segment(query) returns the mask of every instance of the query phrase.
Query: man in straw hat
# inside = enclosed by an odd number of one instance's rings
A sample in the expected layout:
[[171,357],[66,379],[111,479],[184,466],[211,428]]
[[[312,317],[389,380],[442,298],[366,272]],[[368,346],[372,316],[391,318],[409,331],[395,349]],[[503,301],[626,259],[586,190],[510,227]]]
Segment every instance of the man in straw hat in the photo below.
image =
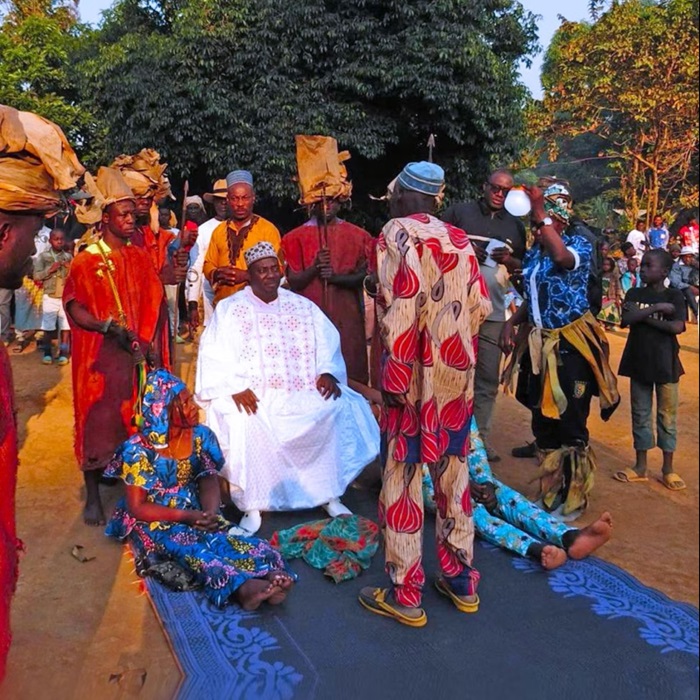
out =
[[202,299],[204,316],[203,325],[207,326],[213,313],[214,291],[210,283],[204,276],[203,269],[205,259],[214,230],[229,217],[229,211],[227,197],[227,187],[225,179],[219,179],[213,185],[212,192],[203,194],[204,201],[212,205],[214,210],[214,216],[199,226],[197,239],[190,252],[190,265],[187,275],[187,283],[186,294],[188,303],[190,327],[196,329],[199,325],[199,300]]
[[476,591],[479,575],[472,565],[474,536],[467,457],[474,395],[474,377],[479,326],[492,309],[474,250],[465,232],[437,219],[433,214],[444,187],[444,170],[433,162],[409,163],[399,175],[389,201],[392,218],[383,228],[377,246],[378,294],[378,318],[384,353],[381,377],[384,401],[383,436],[387,451],[380,502],[380,520],[384,534],[387,570],[392,588],[363,588],[359,602],[370,611],[412,627],[424,627],[428,616],[420,606],[425,577],[422,565],[423,522],[422,463],[428,463],[435,489],[437,550],[442,572],[435,585],[462,612],[476,612],[479,603]]
[[243,289],[249,282],[247,267],[245,260],[245,251],[260,242],[269,242],[277,252],[280,248],[280,235],[278,229],[269,221],[253,213],[255,202],[255,194],[251,172],[243,170],[229,172],[226,179],[227,191],[227,200],[231,217],[217,226],[212,235],[205,258],[203,269],[205,275],[215,292],[215,303]]
[[255,533],[261,525],[261,511],[306,509],[322,505],[333,518],[350,512],[339,500],[350,483],[379,453],[379,430],[368,405],[360,395],[349,389],[337,330],[317,306],[301,296],[279,288],[281,273],[276,250],[270,242],[261,242],[245,251],[249,287],[219,303],[212,319],[201,339],[197,370],[196,390],[199,403],[206,406],[208,423],[218,437],[227,462],[221,473],[229,482],[233,503],[245,513],[239,527]]
[[98,172],[96,186],[102,203],[101,238],[76,256],[67,279],[63,299],[73,332],[73,360],[72,364],[75,418],[75,447],[78,464],[83,472],[86,486],[85,523],[91,525],[104,525],[105,518],[99,492],[99,480],[103,468],[115,449],[131,432],[138,391],[136,364],[142,363],[145,356],[150,356],[152,365],[169,367],[167,314],[163,314],[164,300],[163,286],[146,251],[129,243],[136,230],[136,208],[133,194],[118,169],[102,167]]
[[[21,285],[23,277],[31,272],[35,236],[43,225],[45,216],[57,213],[62,207],[61,190],[73,189],[84,170],[62,132],[55,124],[36,115],[0,105],[0,288],[15,289]],[[10,364],[4,346],[0,345],[0,681],[4,678],[6,658],[10,643],[10,601],[16,582],[18,561],[17,552],[22,545],[16,536],[14,507],[18,454],[15,410]]]

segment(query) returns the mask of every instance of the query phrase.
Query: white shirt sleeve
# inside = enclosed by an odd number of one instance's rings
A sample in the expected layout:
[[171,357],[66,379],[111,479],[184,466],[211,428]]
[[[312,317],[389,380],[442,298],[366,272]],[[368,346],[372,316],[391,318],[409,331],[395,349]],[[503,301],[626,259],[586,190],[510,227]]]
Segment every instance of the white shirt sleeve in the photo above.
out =
[[203,267],[210,241],[214,230],[220,222],[214,218],[201,225],[199,234],[195,243],[190,252],[190,264],[187,275],[186,296],[188,302],[198,302],[202,294],[203,276]]

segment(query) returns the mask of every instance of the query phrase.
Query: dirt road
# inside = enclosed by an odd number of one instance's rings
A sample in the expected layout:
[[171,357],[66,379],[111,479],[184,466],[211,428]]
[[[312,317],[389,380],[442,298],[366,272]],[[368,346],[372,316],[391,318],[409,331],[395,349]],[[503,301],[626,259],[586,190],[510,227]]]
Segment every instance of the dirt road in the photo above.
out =
[[[73,460],[70,368],[43,367],[36,352],[12,357],[19,400],[22,450],[18,492],[18,530],[28,549],[21,562],[21,575],[13,608],[14,641],[10,656],[8,677],[0,696],[15,700],[51,700],[138,698],[146,700],[164,700],[172,695],[179,681],[179,673],[157,620],[121,547],[107,539],[100,530],[82,525],[82,480]],[[698,604],[698,340],[695,326],[682,337],[682,358],[687,374],[682,380],[677,467],[689,486],[685,492],[672,493],[653,480],[647,485],[622,485],[610,479],[615,470],[631,464],[632,454],[628,380],[620,379],[624,403],[607,425],[595,417],[591,421],[593,443],[601,462],[587,522],[603,510],[611,510],[615,520],[615,537],[601,552],[601,556],[676,599]],[[499,477],[529,495],[534,494],[535,462],[509,458],[510,449],[530,438],[528,413],[512,399],[499,396],[493,445],[505,457],[496,469]],[[186,379],[192,375],[192,348],[187,346],[180,354],[180,372]],[[612,335],[613,367],[617,367],[625,338]],[[78,543],[93,560],[81,564],[70,553]],[[117,500],[120,487],[104,488],[108,508]],[[656,474],[660,470],[661,456],[655,453],[649,462]]]

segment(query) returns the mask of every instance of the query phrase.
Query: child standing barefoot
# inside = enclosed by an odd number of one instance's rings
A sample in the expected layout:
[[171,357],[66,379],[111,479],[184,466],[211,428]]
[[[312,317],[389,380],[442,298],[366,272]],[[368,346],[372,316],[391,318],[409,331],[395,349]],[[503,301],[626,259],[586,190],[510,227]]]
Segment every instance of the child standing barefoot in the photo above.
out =
[[640,274],[645,287],[630,289],[626,294],[622,316],[622,327],[630,326],[630,331],[619,368],[619,375],[630,377],[633,437],[636,454],[636,464],[615,474],[614,478],[625,483],[647,481],[647,451],[655,446],[652,423],[653,395],[655,390],[657,405],[656,417],[657,431],[657,443],[663,452],[662,482],[669,490],[680,490],[686,487],[680,476],[673,471],[673,455],[676,448],[677,432],[678,382],[684,371],[679,358],[679,344],[676,336],[684,331],[686,314],[684,298],[679,290],[665,288],[664,281],[673,263],[671,255],[662,249],[655,249],[645,254],[642,260]]

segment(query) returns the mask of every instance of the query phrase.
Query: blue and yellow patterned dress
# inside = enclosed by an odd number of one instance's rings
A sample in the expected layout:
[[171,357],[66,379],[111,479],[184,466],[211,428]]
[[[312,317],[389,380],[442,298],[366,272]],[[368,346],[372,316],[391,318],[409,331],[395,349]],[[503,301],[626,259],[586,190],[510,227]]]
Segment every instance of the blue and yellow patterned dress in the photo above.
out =
[[[224,606],[236,590],[249,578],[263,578],[276,571],[286,571],[285,563],[280,554],[267,541],[252,537],[228,536],[227,531],[231,524],[221,517],[221,531],[206,532],[182,523],[160,521],[150,522],[137,521],[128,511],[126,501],[121,499],[106,529],[107,535],[129,542],[133,547],[138,570],[144,568],[144,562],[173,561],[193,574],[209,599],[218,606]],[[148,502],[171,508],[201,510],[197,482],[203,476],[217,474],[224,462],[216,437],[207,427],[199,425],[193,428],[193,450],[190,458],[179,460],[163,456],[139,433],[122,443],[104,472],[106,476],[120,478],[128,485],[145,489]]]

